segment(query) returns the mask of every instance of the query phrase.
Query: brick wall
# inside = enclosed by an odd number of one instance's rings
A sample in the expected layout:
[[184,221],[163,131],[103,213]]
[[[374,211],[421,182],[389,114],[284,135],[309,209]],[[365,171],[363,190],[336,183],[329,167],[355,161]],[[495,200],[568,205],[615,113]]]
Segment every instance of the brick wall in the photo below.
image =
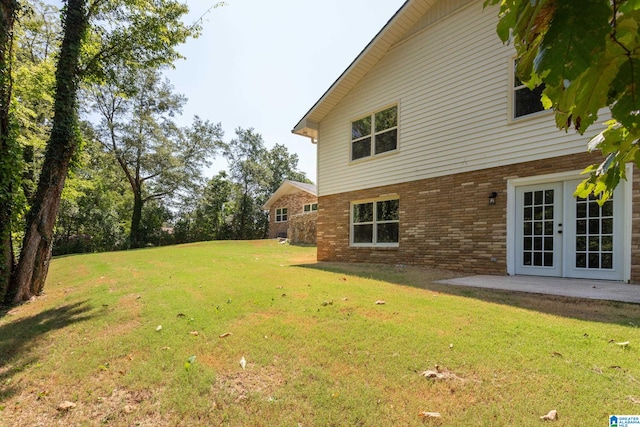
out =
[[[600,156],[585,153],[453,175],[401,184],[320,197],[317,230],[318,261],[372,262],[398,264],[417,264],[478,274],[506,275],[507,201],[507,179],[540,175],[583,169],[586,165],[600,161]],[[350,201],[382,197],[390,194],[398,194],[400,201],[400,240],[398,248],[366,248],[349,246]],[[640,281],[640,195],[634,190],[633,205],[632,280]],[[489,205],[488,195],[494,191],[498,193],[495,205]],[[640,173],[634,173],[635,185],[640,185]]]
[[279,223],[275,222],[276,216],[276,209],[283,208],[288,208],[288,217],[290,218],[295,215],[303,213],[303,208],[305,204],[313,203],[317,203],[318,201],[317,197],[304,191],[300,191],[293,194],[286,195],[277,200],[272,206],[269,215],[269,238],[274,238],[280,235],[286,235],[289,224],[289,221]]

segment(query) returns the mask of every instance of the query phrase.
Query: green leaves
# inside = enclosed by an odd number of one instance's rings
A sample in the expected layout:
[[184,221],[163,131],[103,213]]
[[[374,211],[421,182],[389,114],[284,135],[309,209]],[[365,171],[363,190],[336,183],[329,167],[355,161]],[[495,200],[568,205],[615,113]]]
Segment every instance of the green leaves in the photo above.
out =
[[[579,4],[571,1],[557,1],[551,19],[546,15],[536,19],[550,22],[549,26],[542,38],[534,63],[534,69],[537,75],[543,77],[546,85],[568,87],[572,82],[593,65],[593,58],[599,58],[605,50],[605,40],[610,30],[608,19],[610,12],[607,2],[599,0],[581,0]],[[550,7],[543,11],[547,13]]]
[[640,153],[637,147],[640,134],[640,0],[583,0],[579,1],[559,0],[485,0],[485,6],[500,4],[498,35],[503,42],[512,42],[517,52],[517,76],[530,88],[545,84],[542,101],[545,108],[553,108],[557,127],[564,130],[573,127],[582,134],[597,121],[599,112],[608,107],[613,119],[607,129],[589,142],[588,149],[600,150],[605,158],[600,165],[593,165],[584,171],[592,175],[580,187],[577,193],[582,195],[593,192],[602,196],[602,203],[625,176],[625,165],[630,161],[640,165]]

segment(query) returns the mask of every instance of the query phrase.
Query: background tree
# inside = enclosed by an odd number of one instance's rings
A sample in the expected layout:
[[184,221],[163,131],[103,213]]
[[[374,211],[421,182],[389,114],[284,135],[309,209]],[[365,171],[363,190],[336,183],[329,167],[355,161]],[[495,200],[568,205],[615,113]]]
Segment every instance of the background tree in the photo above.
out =
[[297,154],[290,154],[285,145],[275,144],[272,149],[267,152],[266,158],[271,175],[269,181],[267,190],[267,198],[278,189],[284,180],[290,180],[307,183],[312,183],[303,172],[297,170],[299,158]]
[[94,87],[92,91],[93,105],[103,118],[96,128],[96,135],[103,147],[116,160],[128,182],[133,196],[130,233],[130,245],[135,248],[143,246],[146,242],[142,215],[145,204],[151,201],[173,197],[200,181],[203,167],[208,166],[212,157],[223,146],[221,124],[214,125],[195,116],[191,128],[179,128],[173,119],[179,114],[186,99],[181,95],[177,95],[167,80],[163,80],[158,70],[146,69],[128,73],[121,70],[114,71],[115,78],[111,83]]
[[225,171],[222,171],[208,181],[194,207],[183,209],[174,227],[174,234],[177,243],[214,240],[223,240],[231,238],[231,229],[226,217],[230,217],[229,202],[232,192],[233,186]]
[[231,201],[234,212],[232,220],[232,237],[239,240],[259,238],[264,237],[265,223],[268,227],[268,221],[260,203],[268,191],[271,176],[267,161],[267,153],[262,136],[252,128],[248,129],[236,128],[236,137],[230,141],[226,154],[229,165],[230,176],[234,184]]
[[63,35],[56,67],[56,87],[52,128],[36,193],[27,218],[27,225],[19,260],[7,293],[14,302],[24,301],[41,292],[46,278],[53,240],[53,231],[66,175],[72,158],[80,144],[77,113],[78,88],[81,81],[107,78],[106,66],[114,63],[140,68],[170,64],[180,56],[174,47],[198,33],[199,26],[186,26],[181,19],[188,10],[186,6],[176,1],[168,0],[67,0],[63,15]]
[[585,197],[592,193],[599,196],[602,203],[609,197],[621,179],[626,179],[625,168],[627,163],[634,162],[640,167],[640,151],[637,143],[640,138],[640,3],[636,0],[584,0],[579,2],[560,0],[485,0],[485,6],[500,4],[499,21],[496,31],[503,42],[513,44],[517,53],[517,76],[531,88],[545,84],[542,99],[545,108],[553,108],[557,127],[566,131],[572,127],[582,134],[598,119],[599,109],[607,108],[612,118],[606,124],[606,128],[588,143],[588,150],[600,150],[604,158],[603,162],[585,169],[591,175],[577,188],[576,195]]
[[103,152],[102,147],[96,140],[88,127],[84,126],[83,137],[85,141],[85,146],[72,171],[69,172],[62,195],[60,208],[54,234],[55,243],[53,247],[53,255],[125,249],[129,231],[128,221],[132,204],[129,190],[111,156]]

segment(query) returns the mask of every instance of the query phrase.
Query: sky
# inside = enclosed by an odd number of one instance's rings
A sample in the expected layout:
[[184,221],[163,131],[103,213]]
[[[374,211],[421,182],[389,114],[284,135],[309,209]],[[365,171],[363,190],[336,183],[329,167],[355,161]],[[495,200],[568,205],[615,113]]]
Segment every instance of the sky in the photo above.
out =
[[[186,59],[176,62],[175,69],[165,72],[177,91],[189,98],[179,122],[183,125],[189,125],[194,115],[221,124],[225,132],[225,142],[235,138],[235,128],[253,128],[262,135],[268,149],[277,143],[285,145],[290,153],[296,153],[299,157],[298,168],[316,183],[316,147],[306,138],[292,134],[291,130],[403,4],[405,0],[225,0],[225,6],[214,9],[204,16],[202,35],[181,46],[179,50]],[[190,10],[189,20],[195,21],[209,9],[216,0],[187,0]],[[223,160],[217,160],[205,175],[212,176],[227,166]]]

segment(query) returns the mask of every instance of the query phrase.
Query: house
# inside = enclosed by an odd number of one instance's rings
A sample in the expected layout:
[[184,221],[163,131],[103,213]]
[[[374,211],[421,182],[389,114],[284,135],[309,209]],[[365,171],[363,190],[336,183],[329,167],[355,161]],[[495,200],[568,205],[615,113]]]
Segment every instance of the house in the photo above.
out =
[[319,261],[374,262],[431,266],[479,274],[513,274],[640,281],[640,173],[630,167],[627,171],[628,180],[619,185],[612,200],[600,207],[594,199],[577,199],[572,195],[585,166],[601,161],[599,153],[586,153],[587,136],[557,131],[552,112],[542,110],[538,94],[521,85],[514,75],[514,48],[502,44],[496,34],[497,8],[483,8],[483,0],[408,0],[295,126],[292,132],[317,142],[318,164],[318,201],[317,244]]
[[289,180],[285,180],[264,205],[263,209],[269,211],[269,238],[287,238],[294,243],[316,243],[316,223],[318,204],[316,185]]

